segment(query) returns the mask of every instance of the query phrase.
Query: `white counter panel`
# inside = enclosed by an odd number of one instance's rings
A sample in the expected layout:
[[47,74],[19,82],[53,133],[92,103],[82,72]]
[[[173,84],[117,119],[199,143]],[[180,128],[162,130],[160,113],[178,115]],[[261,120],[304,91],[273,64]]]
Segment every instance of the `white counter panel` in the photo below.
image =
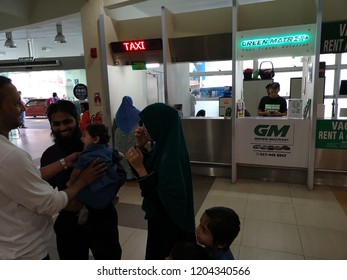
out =
[[307,168],[308,164],[308,142],[309,128],[310,124],[309,120],[299,119],[277,118],[258,117],[256,118],[240,118],[236,120],[236,163],[251,164],[267,166],[277,166],[303,168]]

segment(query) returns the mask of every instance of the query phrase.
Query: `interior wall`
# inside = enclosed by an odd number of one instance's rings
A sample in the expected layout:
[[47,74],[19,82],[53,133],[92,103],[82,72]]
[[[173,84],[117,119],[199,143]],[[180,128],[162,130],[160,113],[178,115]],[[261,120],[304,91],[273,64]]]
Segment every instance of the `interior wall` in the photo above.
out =
[[7,29],[13,30],[16,28],[25,26],[46,21],[51,21],[56,18],[63,17],[74,14],[79,13],[82,7],[87,4],[88,0],[58,0],[60,1],[52,0],[12,0],[5,3],[2,3],[6,1],[1,1],[0,20],[0,28],[3,32]]
[[238,24],[238,31],[278,27],[287,26],[298,25],[311,24],[316,22],[316,5],[315,0],[282,0],[280,1],[274,1],[244,5],[239,5]]
[[117,32],[119,37],[119,41],[134,40],[142,39],[161,38],[162,36],[161,21],[161,17],[153,17],[149,18],[137,19],[132,20],[118,21],[117,24]]
[[324,0],[323,7],[323,12],[322,16],[323,18],[323,22],[335,21],[346,20],[347,18],[347,12],[346,14],[347,8],[347,1],[345,0]]
[[[36,0],[31,2],[30,19],[31,23],[43,21],[65,16],[80,12],[81,8],[88,3],[93,1],[85,0],[58,0],[60,1],[52,0]],[[103,10],[103,5],[99,7]]]
[[[97,58],[91,58],[89,54],[91,48],[101,49],[100,39],[99,24],[99,19],[103,9],[103,0],[95,0],[93,1],[89,1],[81,10],[81,21],[82,25],[83,37],[84,52],[86,55],[84,56],[88,88],[88,96],[90,112],[91,117],[97,113],[97,112],[101,112],[103,116],[107,120],[106,124],[108,125],[109,121],[107,115],[105,115],[106,109],[105,98],[108,100],[108,92],[104,87],[103,83],[104,73],[102,69],[102,53],[97,53],[99,54]],[[101,100],[101,106],[95,106],[93,101],[95,93],[99,93]]]
[[194,12],[175,14],[174,21],[173,20],[174,32],[170,38],[188,37],[191,36],[205,35],[223,33],[231,33],[232,27],[230,23],[232,19],[232,7],[226,8]]
[[117,22],[113,20],[108,16],[104,15],[105,20],[105,24],[106,42],[106,57],[107,65],[114,65],[114,63],[110,47],[110,43],[112,42],[119,41],[119,37],[115,26],[117,26]]
[[165,103],[171,106],[175,104],[182,104],[182,110],[184,116],[190,116],[190,112],[189,79],[189,63],[172,63],[170,56],[170,46],[167,39],[172,37],[175,31],[174,25],[175,19],[175,15],[163,6],[162,10],[163,42],[164,69],[165,97]]

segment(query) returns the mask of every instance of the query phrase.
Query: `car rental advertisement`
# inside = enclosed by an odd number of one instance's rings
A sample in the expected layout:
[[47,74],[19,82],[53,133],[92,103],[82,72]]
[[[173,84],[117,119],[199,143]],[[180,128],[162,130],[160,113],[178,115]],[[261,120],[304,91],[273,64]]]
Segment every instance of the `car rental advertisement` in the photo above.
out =
[[266,165],[290,167],[299,167],[306,168],[308,164],[308,131],[309,123],[307,120],[271,119],[258,118],[254,119],[241,118],[236,120],[236,159],[237,163],[262,165]]

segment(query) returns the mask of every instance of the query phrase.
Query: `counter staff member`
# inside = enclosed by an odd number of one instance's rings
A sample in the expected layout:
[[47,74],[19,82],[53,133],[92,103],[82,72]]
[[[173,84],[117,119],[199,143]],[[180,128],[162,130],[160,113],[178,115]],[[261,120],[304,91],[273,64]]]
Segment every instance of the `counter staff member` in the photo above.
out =
[[274,82],[269,86],[270,90],[269,91],[269,95],[262,97],[259,104],[258,109],[258,115],[261,116],[286,116],[287,114],[287,105],[286,100],[282,97],[277,94],[280,90],[280,84],[276,82]]

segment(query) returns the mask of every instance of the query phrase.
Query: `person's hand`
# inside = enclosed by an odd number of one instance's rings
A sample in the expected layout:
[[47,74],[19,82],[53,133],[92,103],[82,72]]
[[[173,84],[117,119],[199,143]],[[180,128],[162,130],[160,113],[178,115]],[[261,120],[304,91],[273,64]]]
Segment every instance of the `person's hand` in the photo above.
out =
[[67,167],[73,167],[80,153],[76,152],[73,153],[65,157],[64,159],[66,163]]
[[147,172],[144,166],[143,161],[143,155],[140,149],[139,148],[131,147],[128,151],[126,155],[126,157],[129,163],[136,171],[140,177],[146,176],[147,174]]
[[85,186],[89,185],[98,178],[106,174],[107,167],[106,163],[98,163],[99,159],[99,158],[97,158],[87,167],[81,172],[77,179],[77,181],[82,181]]
[[141,126],[142,127],[138,127],[135,131],[135,135],[137,143],[137,144],[139,147],[143,147],[150,139],[149,135],[145,127]]
[[79,200],[73,199],[75,200],[70,201],[64,209],[64,210],[74,212],[76,212],[82,209],[83,208],[83,204],[78,201]]

